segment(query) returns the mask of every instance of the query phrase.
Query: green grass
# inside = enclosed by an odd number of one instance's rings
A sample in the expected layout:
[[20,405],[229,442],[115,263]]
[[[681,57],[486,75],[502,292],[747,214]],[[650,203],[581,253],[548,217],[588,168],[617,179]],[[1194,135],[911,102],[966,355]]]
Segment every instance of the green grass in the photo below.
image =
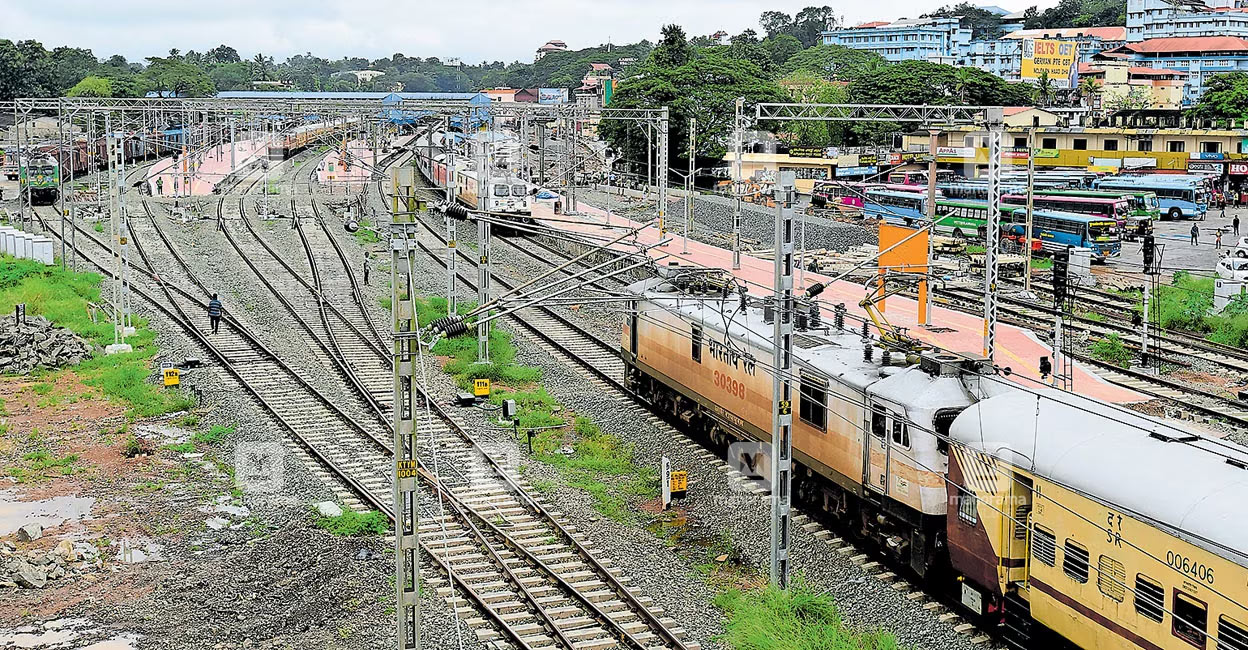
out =
[[200,421],[199,417],[194,414],[188,414],[172,421],[175,426],[186,428],[194,428],[198,426]]
[[178,453],[194,453],[196,450],[194,443],[188,441],[186,442],[166,445],[165,448]]
[[237,429],[235,425],[228,426],[214,425],[207,431],[198,431],[192,435],[191,442],[197,445],[205,445],[209,446],[217,444],[228,435],[233,433]]
[[5,469],[5,473],[20,483],[28,483],[59,476],[69,476],[82,470],[76,464],[80,457],[75,454],[58,457],[43,449],[38,449],[22,456],[22,464]]
[[379,296],[377,299],[380,306],[387,311],[390,311],[392,307],[392,298],[389,296]]
[[1108,336],[1092,343],[1091,353],[1094,358],[1123,367],[1128,367],[1134,356],[1133,352],[1126,347],[1118,333],[1113,333]]
[[[530,386],[541,379],[541,369],[515,364],[514,359],[516,350],[509,333],[494,327],[491,322],[489,338],[490,364],[477,364],[477,342],[474,329],[469,334],[450,339],[442,339],[433,347],[432,354],[452,358],[443,367],[444,371],[453,376],[460,387],[466,389],[472,387],[472,379],[490,379],[492,383],[498,383],[517,388]],[[418,322],[422,327],[447,314],[447,305],[446,299],[437,296],[414,300]],[[472,303],[461,303],[457,305],[457,313],[467,313],[477,306]]]
[[1037,257],[1033,256],[1031,260],[1031,268],[1038,270],[1047,270],[1053,267],[1052,259],[1047,257]]
[[370,511],[363,514],[350,510],[344,510],[342,514],[336,517],[318,517],[315,522],[316,526],[338,536],[355,537],[385,534],[389,529],[389,521],[383,514],[377,511]]
[[[1248,347],[1248,301],[1234,300],[1221,313],[1212,313],[1214,281],[1213,277],[1196,277],[1184,271],[1175,271],[1171,284],[1160,286],[1157,297],[1156,313],[1160,317],[1152,317],[1162,328],[1180,330],[1202,334],[1212,342],[1238,347]],[[1137,303],[1137,311],[1141,308]]]
[[986,247],[983,245],[971,244],[966,245],[966,254],[981,254],[986,253]]
[[376,243],[380,241],[379,237],[373,228],[373,224],[366,218],[361,218],[357,221],[360,227],[354,234],[357,241],[361,244],[365,244]]
[[[89,304],[102,304],[99,275],[92,273],[77,273],[27,260],[18,260],[6,256],[0,260],[0,313],[12,313],[15,304],[26,303],[28,315],[43,315],[56,325],[69,328],[100,349],[114,342],[113,326],[104,313],[94,313]],[[147,381],[151,374],[150,361],[158,351],[154,331],[149,328],[146,320],[135,316],[134,321],[137,331],[126,340],[134,347],[131,352],[106,356],[100,353],[74,367],[80,379],[112,399],[129,405],[132,416],[147,417],[191,408],[195,403],[183,393],[167,391]]]
[[98,233],[104,233],[104,228],[101,222],[97,221],[93,227],[94,231]]
[[731,589],[717,596],[714,603],[726,612],[725,632],[717,639],[733,650],[894,650],[899,647],[894,636],[886,631],[859,632],[848,629],[844,624],[831,598],[810,588],[799,581],[786,592],[771,588],[744,591]]

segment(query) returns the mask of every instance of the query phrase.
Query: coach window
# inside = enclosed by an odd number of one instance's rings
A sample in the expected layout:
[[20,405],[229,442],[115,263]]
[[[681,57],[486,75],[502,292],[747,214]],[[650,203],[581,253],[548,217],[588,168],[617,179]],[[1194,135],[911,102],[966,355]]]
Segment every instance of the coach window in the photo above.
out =
[[826,405],[827,395],[827,386],[814,378],[803,376],[800,381],[799,418],[803,421],[822,432],[826,431],[827,411]]
[[1056,542],[1054,533],[1040,526],[1033,526],[1032,533],[1032,554],[1035,559],[1045,565],[1051,567],[1055,566],[1056,560]]
[[1097,584],[1100,591],[1108,597],[1118,602],[1122,602],[1125,597],[1125,572],[1122,563],[1107,555],[1100,555],[1098,563]]
[[1135,582],[1134,594],[1135,610],[1139,615],[1156,622],[1161,622],[1164,617],[1164,589],[1161,584],[1141,574],[1137,574]]
[[1089,554],[1087,549],[1072,540],[1068,539],[1064,543],[1063,564],[1063,569],[1067,576],[1079,583],[1087,583],[1089,575]]
[[691,355],[693,360],[698,363],[702,363],[702,327],[698,325],[693,325],[691,335]]
[[1217,637],[1219,650],[1248,650],[1248,627],[1224,617],[1219,618]]
[[875,437],[883,439],[887,432],[887,427],[886,423],[887,417],[884,407],[877,405],[873,406],[871,425],[871,432]]
[[892,424],[892,440],[894,444],[906,449],[910,449],[910,441],[908,431],[908,426],[901,418],[894,416]]
[[1088,142],[1086,138],[1077,138],[1073,140],[1072,150],[1087,150],[1088,146]]
[[961,522],[970,526],[974,526],[978,523],[977,500],[975,496],[970,492],[964,489],[958,488],[958,517]]
[[1207,605],[1175,589],[1174,594],[1172,634],[1177,637],[1186,641],[1196,647],[1201,648],[1206,648]]

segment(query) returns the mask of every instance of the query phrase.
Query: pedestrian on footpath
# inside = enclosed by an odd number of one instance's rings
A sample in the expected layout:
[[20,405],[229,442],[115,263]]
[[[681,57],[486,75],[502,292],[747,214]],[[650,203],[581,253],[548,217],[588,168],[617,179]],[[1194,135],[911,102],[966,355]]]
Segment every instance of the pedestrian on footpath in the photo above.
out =
[[363,278],[365,286],[369,285],[370,267],[369,260],[367,254],[366,254],[363,261]]
[[1226,218],[1226,210],[1224,204],[1221,208],[1220,216],[1221,220]]
[[1198,241],[1199,229],[1197,225],[1194,223],[1190,231],[1191,239],[1191,245],[1195,246],[1199,245]]
[[1222,229],[1218,228],[1215,232],[1215,249],[1221,249]]
[[1233,218],[1232,222],[1233,234],[1238,237],[1240,233],[1240,220],[1238,215]]
[[219,324],[222,314],[223,307],[221,302],[218,298],[218,294],[214,293],[208,304],[208,313],[210,320],[212,334],[217,334],[219,329]]

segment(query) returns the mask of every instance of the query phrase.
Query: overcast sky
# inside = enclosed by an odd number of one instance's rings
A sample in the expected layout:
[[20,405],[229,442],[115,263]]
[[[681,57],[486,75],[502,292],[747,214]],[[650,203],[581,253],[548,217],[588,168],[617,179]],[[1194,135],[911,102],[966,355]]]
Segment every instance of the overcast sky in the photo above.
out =
[[[288,55],[309,52],[332,59],[350,55],[377,58],[399,52],[409,56],[461,57],[465,62],[531,60],[537,47],[551,39],[564,40],[573,50],[605,43],[631,43],[642,39],[657,40],[661,24],[677,22],[691,35],[708,34],[721,29],[736,34],[749,27],[758,30],[757,18],[762,11],[777,10],[792,14],[819,0],[748,2],[738,0],[474,0],[467,2],[419,0],[167,0],[0,0],[0,39],[37,39],[49,49],[62,45],[89,47],[101,59],[117,52],[132,60],[165,53],[171,48],[204,51],[222,43],[235,47],[245,59],[259,51],[283,61]],[[917,16],[954,0],[825,0],[849,23]],[[1035,4],[1045,9],[1059,0],[1024,0],[1007,2],[982,1],[1013,11]]]

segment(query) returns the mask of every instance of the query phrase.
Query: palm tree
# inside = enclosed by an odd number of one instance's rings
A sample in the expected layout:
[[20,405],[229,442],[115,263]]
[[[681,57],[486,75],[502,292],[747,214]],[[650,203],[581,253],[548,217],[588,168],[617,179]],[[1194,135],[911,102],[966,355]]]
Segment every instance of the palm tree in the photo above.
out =
[[1086,77],[1079,82],[1078,93],[1082,101],[1086,105],[1090,105],[1093,99],[1100,91],[1101,84],[1095,77]]
[[972,68],[966,67],[961,67],[956,70],[954,80],[954,90],[959,98],[960,103],[965,105],[968,101],[967,97],[969,89],[971,85],[973,75]]
[[1052,80],[1049,75],[1047,70],[1042,70],[1038,78],[1037,89],[1037,93],[1039,101],[1043,106],[1048,106],[1053,95],[1054,89],[1054,85]]
[[267,57],[261,53],[257,53],[253,58],[251,62],[252,71],[257,80],[262,81],[266,81],[270,79],[269,70],[272,64],[272,57]]

